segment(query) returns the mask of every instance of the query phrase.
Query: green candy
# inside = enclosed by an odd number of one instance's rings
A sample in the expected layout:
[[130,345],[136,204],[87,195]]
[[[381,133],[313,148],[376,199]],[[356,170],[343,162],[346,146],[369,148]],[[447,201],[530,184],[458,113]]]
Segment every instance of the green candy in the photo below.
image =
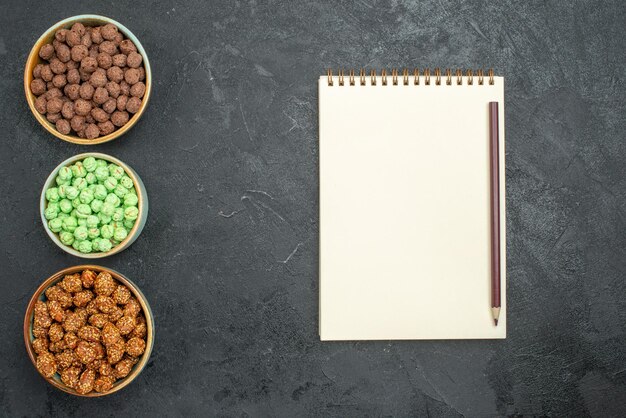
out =
[[135,195],[137,194],[135,188],[133,187],[129,189],[129,194],[133,194]]
[[63,230],[72,233],[74,232],[78,225],[76,218],[70,216],[68,217],[63,219]]
[[86,227],[86,219],[84,218],[78,218],[77,221],[79,227],[81,226]]
[[96,252],[100,251],[100,244],[101,238],[97,237],[91,240],[92,245],[92,249],[95,253]]
[[74,177],[85,177],[87,173],[87,171],[81,161],[78,161],[71,167],[72,173]]
[[58,215],[58,210],[55,210],[55,208],[46,208],[44,212],[44,215],[47,220],[51,220],[57,217]]
[[75,239],[73,233],[65,231],[61,232],[60,231],[59,237],[60,241],[65,245],[72,245]]
[[112,246],[111,242],[107,239],[101,239],[99,242],[99,250],[102,252],[107,252],[111,250]]
[[100,184],[99,184],[95,186],[94,191],[94,197],[99,200],[104,200],[108,194],[106,187]]
[[109,215],[105,215],[101,210],[98,214],[101,224],[105,225],[110,223],[111,221],[111,216]]
[[121,227],[115,228],[115,229],[113,237],[114,240],[120,242],[124,240],[127,236],[128,234],[125,228]]
[[58,177],[62,180],[71,180],[71,179],[73,176],[72,170],[68,167],[63,167],[59,169],[58,173]]
[[117,185],[117,179],[116,179],[113,177],[108,177],[104,182],[103,184],[108,191],[111,192],[114,190]]
[[59,203],[55,202],[49,202],[47,206],[47,208],[55,210],[58,212],[60,211],[60,207]]
[[55,179],[55,181],[58,186],[62,185],[66,185],[70,184],[70,180],[68,179],[61,179],[58,175]]
[[47,190],[45,194],[46,199],[50,202],[58,202],[60,198],[58,193],[58,189],[56,187],[52,187]]
[[73,179],[72,184],[75,187],[80,191],[81,191],[84,189],[88,186],[88,184],[85,178],[81,177],[78,177]]
[[104,200],[105,203],[108,203],[116,207],[120,206],[121,202],[120,197],[113,193],[109,193],[105,199]]
[[88,229],[84,226],[78,226],[74,231],[74,238],[80,241],[87,239],[88,235]]
[[72,203],[70,200],[66,199],[62,199],[59,203],[59,207],[61,211],[62,212],[67,214],[71,212],[73,208]]
[[92,252],[92,245],[91,241],[87,240],[83,240],[85,241],[81,241],[78,246],[78,251],[80,251],[82,253],[88,253]]
[[110,176],[116,179],[116,180],[120,180],[125,174],[124,169],[121,167],[115,164],[110,164],[108,167],[109,172]]
[[92,228],[97,227],[100,222],[99,218],[95,215],[88,215],[86,219],[86,225],[90,228]]
[[91,227],[93,228],[88,228],[88,238],[94,240],[92,239],[98,238],[100,234],[100,230],[96,227]]
[[72,205],[75,210],[81,203],[79,198],[78,197],[72,200]]
[[76,209],[78,218],[85,218],[90,215],[92,214],[91,207],[87,204],[80,204]]
[[124,206],[137,206],[138,204],[138,199],[137,195],[128,193],[125,197],[124,195]]
[[121,221],[113,221],[108,224],[110,225],[115,229],[120,228],[124,228],[123,222]]
[[70,216],[68,213],[60,212],[57,217],[57,219],[63,219]]
[[129,206],[124,209],[124,219],[132,221],[136,220],[138,216],[138,209],[134,206]]
[[67,199],[72,200],[76,199],[78,197],[79,193],[79,191],[76,187],[72,186],[67,186],[65,189],[65,194]]
[[119,183],[127,189],[129,189],[133,187],[134,185],[132,179],[126,175],[123,175],[119,181]]
[[104,201],[95,199],[91,202],[90,206],[92,210],[93,213],[99,213],[101,210],[103,206],[103,202]]
[[128,195],[128,189],[122,185],[120,184],[118,184],[115,189],[114,192],[114,194],[120,198],[123,198],[127,193]]
[[97,162],[97,167],[102,167],[106,168],[108,166],[108,162],[102,159],[99,159],[95,162]]
[[89,185],[94,185],[97,181],[97,179],[94,173],[93,172],[89,172],[86,176],[85,179]]
[[59,196],[59,197],[63,199],[67,197],[66,194],[66,190],[68,186],[69,185],[61,185],[57,188],[57,192]]
[[48,223],[48,226],[51,231],[55,233],[59,233],[62,229],[63,222],[62,219],[58,218],[53,218],[55,219],[51,219]]
[[103,225],[100,229],[100,233],[102,237],[108,239],[112,237],[114,233],[114,229],[113,226],[106,224],[108,225]]
[[79,245],[81,241],[79,241],[75,239],[72,244],[72,247],[76,250],[78,251],[79,249]]
[[105,202],[100,212],[106,216],[110,216],[109,217],[113,215],[115,208],[116,207],[112,204],[108,202]]
[[125,219],[124,218],[125,213],[123,208],[119,207],[115,209],[113,214],[112,217],[113,221],[117,222],[121,222]]
[[123,225],[127,230],[131,230],[134,226],[135,222],[134,220],[125,219],[123,223]]
[[106,180],[109,176],[109,172],[106,166],[100,166],[98,167],[97,167],[94,173],[98,181],[102,182]]
[[83,189],[80,193],[79,198],[82,203],[87,204],[91,203],[94,199],[94,194],[91,190],[87,189]]
[[82,162],[83,167],[84,167],[87,172],[91,172],[95,171],[97,167],[97,163],[95,158],[93,157],[86,157]]

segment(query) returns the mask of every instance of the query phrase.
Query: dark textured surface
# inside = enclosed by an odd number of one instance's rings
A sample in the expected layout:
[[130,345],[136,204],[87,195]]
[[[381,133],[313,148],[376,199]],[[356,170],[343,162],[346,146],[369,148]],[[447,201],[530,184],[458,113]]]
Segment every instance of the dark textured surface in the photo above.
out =
[[[105,415],[113,409],[122,415],[166,415],[287,416],[310,415],[363,416],[394,415],[467,416],[522,415],[626,416],[626,141],[626,55],[626,4],[619,2],[376,2],[273,2],[137,1],[120,4],[70,0],[41,5],[31,1],[3,2],[0,19],[1,105],[0,180],[0,262],[2,269],[0,299],[0,415]],[[469,68],[492,67],[506,78],[509,337],[504,341],[320,343],[317,334],[318,283],[317,154],[317,78],[328,67],[436,66]],[[81,151],[101,151],[121,158],[141,174],[150,195],[150,215],[143,234],[131,248],[100,263],[126,274],[144,290],[154,311],[158,331],[152,361],[136,382],[118,394],[99,400],[77,399],[54,390],[36,373],[24,351],[21,324],[27,301],[40,282],[55,271],[82,261],[60,252],[46,236],[38,217],[38,198],[45,176],[62,160]],[[54,22],[71,15],[90,12],[111,16],[133,30],[148,51],[155,79],[152,100],[140,123],[121,139],[106,145],[88,148],[68,145],[47,135],[29,112],[22,89],[22,69],[33,41]]]

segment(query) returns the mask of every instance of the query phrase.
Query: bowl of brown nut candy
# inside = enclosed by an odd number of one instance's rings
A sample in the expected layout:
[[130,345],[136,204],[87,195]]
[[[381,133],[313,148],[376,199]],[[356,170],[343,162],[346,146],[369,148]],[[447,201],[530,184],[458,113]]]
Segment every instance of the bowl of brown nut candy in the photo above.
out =
[[109,18],[96,15],[79,15],[62,20],[50,28],[37,40],[28,57],[24,74],[24,85],[27,101],[34,116],[46,130],[58,138],[75,144],[92,145],[111,141],[128,131],[141,117],[149,100],[151,89],[151,71],[147,55],[139,40],[123,25]]
[[24,338],[28,355],[39,373],[53,386],[70,394],[87,397],[98,397],[114,393],[131,383],[141,372],[148,362],[152,350],[154,337],[154,323],[152,313],[145,297],[135,284],[118,272],[95,265],[81,265],[65,269],[54,274],[42,283],[29,302],[24,321]]

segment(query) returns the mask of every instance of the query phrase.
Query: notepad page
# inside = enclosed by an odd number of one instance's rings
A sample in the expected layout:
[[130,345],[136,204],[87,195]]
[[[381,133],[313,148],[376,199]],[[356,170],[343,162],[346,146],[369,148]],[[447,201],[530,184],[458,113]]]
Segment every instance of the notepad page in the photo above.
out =
[[[435,84],[433,76],[428,87],[422,77],[419,85],[403,85],[401,76],[397,86],[392,85],[390,76],[386,87],[379,76],[375,86],[360,84],[339,86],[337,76],[330,87],[325,76],[319,79],[320,193],[320,298],[319,331],[321,340],[440,339],[493,339],[506,337],[507,316],[506,309],[504,93],[502,77],[495,77],[494,85],[478,85],[476,77],[471,87],[464,76],[462,85]],[[489,122],[488,105],[490,101],[499,101],[502,308],[498,327],[494,326],[491,313],[490,240]]]

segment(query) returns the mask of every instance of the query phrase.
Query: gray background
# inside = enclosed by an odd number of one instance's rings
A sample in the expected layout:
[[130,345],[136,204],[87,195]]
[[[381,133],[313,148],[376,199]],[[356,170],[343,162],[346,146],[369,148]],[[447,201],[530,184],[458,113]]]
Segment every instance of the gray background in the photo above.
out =
[[[0,414],[5,416],[38,415],[166,415],[285,416],[308,415],[363,416],[470,416],[519,415],[620,416],[626,415],[626,191],[625,146],[626,5],[622,2],[409,2],[364,0],[350,4],[334,2],[273,2],[137,1],[125,3],[76,1],[3,1],[0,19],[1,104],[0,179],[0,247],[2,275],[0,298]],[[317,78],[328,68],[414,67],[493,68],[506,78],[508,289],[508,339],[501,341],[320,343],[317,335],[318,283]],[[119,157],[141,174],[150,195],[150,215],[143,234],[131,248],[100,263],[129,275],[145,292],[155,313],[157,332],[152,360],[137,381],[118,394],[99,400],[78,399],[56,391],[38,375],[24,352],[21,326],[26,303],[40,282],[57,270],[83,262],[58,250],[45,234],[38,216],[38,197],[45,177],[61,160],[82,151],[101,151]],[[65,17],[88,12],[110,16],[133,30],[148,52],[155,82],[151,102],[140,123],[118,141],[97,147],[74,147],[52,137],[37,124],[24,101],[22,70],[32,43],[51,25]]]

